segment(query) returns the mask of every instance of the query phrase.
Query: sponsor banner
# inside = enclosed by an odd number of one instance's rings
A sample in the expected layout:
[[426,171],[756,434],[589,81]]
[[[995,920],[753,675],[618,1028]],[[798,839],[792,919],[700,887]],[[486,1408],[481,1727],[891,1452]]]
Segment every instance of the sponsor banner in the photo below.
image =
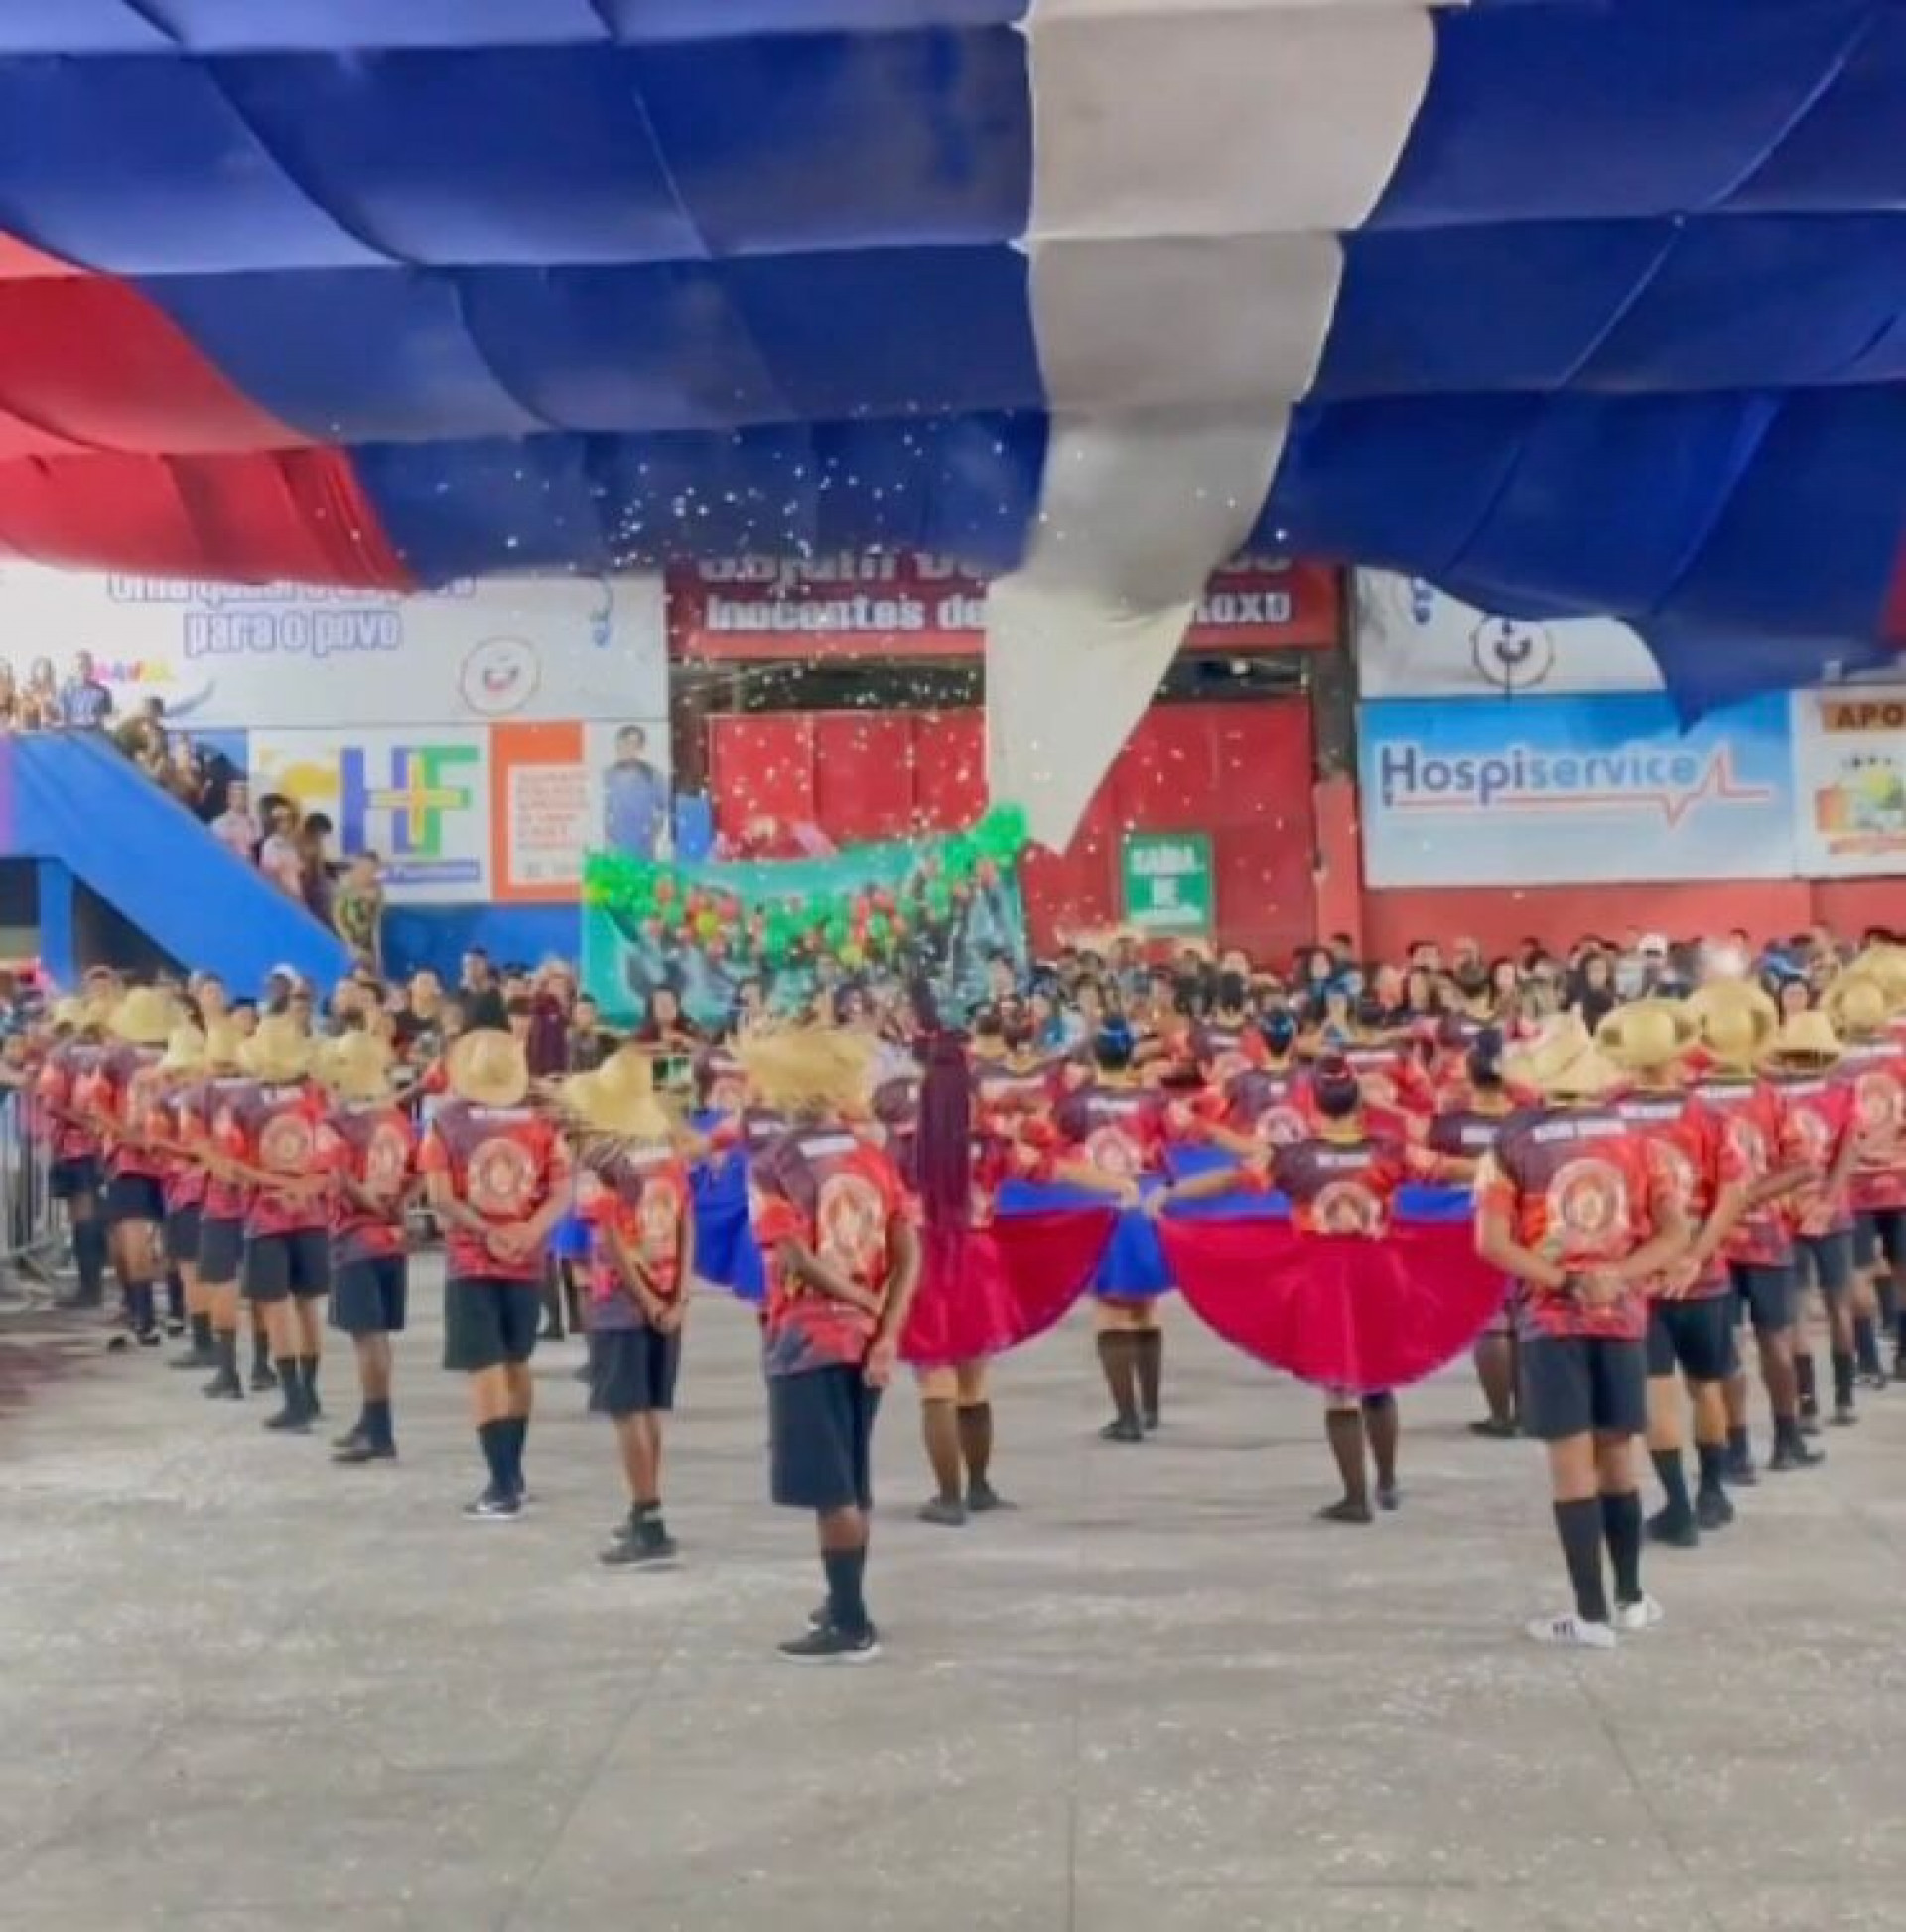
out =
[[[669,646],[676,657],[702,659],[800,659],[825,651],[834,657],[971,657],[983,650],[987,579],[953,558],[923,554],[849,552],[796,562],[753,556],[670,567],[667,576]],[[1337,637],[1340,606],[1337,573],[1323,565],[1241,562],[1213,576],[1184,647],[1196,651],[1242,651],[1331,644]]]
[[1802,873],[1819,876],[1906,874],[1906,686],[1876,686],[1794,693],[1791,700],[1798,856]]
[[671,808],[666,720],[499,725],[490,732],[491,859],[494,897],[501,902],[575,902],[580,895],[586,851],[614,850],[637,858],[654,858],[668,849]]
[[393,903],[467,903],[491,899],[491,795],[488,730],[442,725],[375,731],[283,730],[251,733],[250,753],[253,799],[274,791],[294,799],[303,812],[322,812],[333,820],[335,855],[374,851],[382,859],[387,896]]
[[1362,570],[1354,578],[1354,633],[1360,692],[1366,698],[1653,691],[1663,688],[1659,669],[1638,634],[1609,619],[1527,621],[1491,615],[1448,596],[1422,579]]
[[1360,707],[1360,792],[1366,879],[1371,886],[1467,886],[1791,876],[1796,868],[1788,699],[1774,695],[1716,713],[1684,734],[1665,696],[1631,694],[1451,704],[1445,701],[1367,703]]
[[257,586],[55,571],[8,564],[0,568],[0,619],[10,636],[30,640],[14,666],[23,677],[34,656],[46,656],[64,679],[77,651],[88,650],[122,712],[156,695],[173,723],[262,729],[661,716],[667,710],[667,663],[661,583],[658,576],[468,581],[419,595],[277,584]]

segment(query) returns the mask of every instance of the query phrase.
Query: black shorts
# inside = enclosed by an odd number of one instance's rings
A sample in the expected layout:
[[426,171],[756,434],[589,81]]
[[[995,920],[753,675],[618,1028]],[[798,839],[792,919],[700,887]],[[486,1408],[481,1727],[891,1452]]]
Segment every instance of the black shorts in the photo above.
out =
[[444,1368],[471,1373],[528,1361],[533,1353],[543,1314],[541,1289],[535,1282],[479,1277],[447,1279],[444,1292]]
[[200,1250],[202,1210],[198,1204],[191,1204],[168,1213],[164,1228],[165,1252],[168,1260],[175,1263],[191,1263],[196,1267]]
[[236,1282],[240,1274],[244,1247],[242,1222],[236,1218],[206,1217],[202,1213],[200,1223],[199,1272],[202,1283],[223,1286]]
[[860,1366],[831,1365],[803,1373],[768,1378],[771,1497],[779,1505],[821,1512],[853,1507],[872,1508],[871,1440],[881,1392],[867,1385]]
[[397,1333],[405,1330],[407,1311],[407,1261],[403,1254],[362,1258],[338,1265],[333,1271],[329,1319],[331,1326],[350,1336]]
[[1751,1320],[1755,1332],[1762,1335],[1778,1333],[1793,1326],[1795,1302],[1794,1273],[1791,1265],[1729,1262],[1728,1270],[1739,1306]]
[[112,1175],[106,1186],[106,1217],[110,1223],[139,1222],[161,1223],[165,1217],[163,1186],[158,1177],[136,1174]]
[[1646,1350],[1649,1377],[1671,1377],[1679,1367],[1692,1382],[1710,1383],[1727,1380],[1737,1366],[1731,1294],[1724,1293],[1698,1299],[1651,1302]]
[[98,1193],[101,1185],[101,1168],[98,1158],[91,1154],[59,1159],[52,1162],[49,1173],[50,1193],[54,1199],[68,1200],[78,1196]]
[[1906,1263],[1906,1208],[1861,1210],[1855,1217],[1854,1244],[1857,1263],[1860,1268],[1876,1268],[1882,1257],[1895,1268]]
[[1819,1235],[1796,1235],[1797,1262],[1804,1260],[1811,1272],[1814,1283],[1828,1301],[1837,1300],[1851,1291],[1854,1273],[1852,1230],[1838,1230]]
[[293,1295],[302,1300],[327,1295],[330,1286],[329,1237],[323,1229],[301,1229],[283,1233],[247,1236],[244,1244],[242,1286],[246,1299],[263,1303],[277,1302]]
[[667,1334],[645,1327],[592,1332],[589,1338],[590,1410],[617,1419],[633,1414],[671,1411],[680,1358],[680,1333]]
[[1612,1435],[1644,1434],[1647,1420],[1646,1347],[1642,1340],[1549,1336],[1524,1338],[1520,1351],[1521,1413],[1525,1432],[1541,1441],[1557,1441],[1591,1432]]

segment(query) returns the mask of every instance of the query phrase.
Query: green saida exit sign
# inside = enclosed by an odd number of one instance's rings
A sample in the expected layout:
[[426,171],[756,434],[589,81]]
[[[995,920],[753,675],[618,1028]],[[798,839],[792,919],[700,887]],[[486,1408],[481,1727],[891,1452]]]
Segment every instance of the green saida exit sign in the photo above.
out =
[[1125,921],[1141,935],[1210,936],[1214,924],[1215,897],[1210,837],[1201,833],[1128,833],[1123,840],[1121,865]]

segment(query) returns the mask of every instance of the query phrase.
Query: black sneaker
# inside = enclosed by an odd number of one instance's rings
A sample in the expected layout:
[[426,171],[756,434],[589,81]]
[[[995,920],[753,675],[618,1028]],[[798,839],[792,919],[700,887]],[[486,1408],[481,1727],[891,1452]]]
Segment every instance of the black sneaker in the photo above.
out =
[[812,1631],[824,1629],[830,1624],[832,1613],[830,1604],[825,1600],[809,1612],[807,1618],[807,1628]]
[[157,1327],[138,1330],[135,1338],[140,1348],[156,1349],[163,1344],[164,1337]]
[[1159,1413],[1156,1410],[1150,1410],[1143,1413],[1141,1420],[1143,1432],[1147,1434],[1156,1433],[1160,1425]]
[[988,1482],[980,1481],[971,1484],[966,1493],[965,1506],[969,1514],[1014,1510],[1017,1506],[994,1490]]
[[933,1525],[947,1527],[962,1527],[966,1521],[966,1508],[957,1498],[951,1500],[935,1497],[920,1508],[917,1513],[918,1520]]
[[1833,1425],[1837,1427],[1847,1427],[1856,1425],[1859,1420],[1853,1403],[1849,1400],[1836,1403],[1831,1418]]
[[275,1370],[269,1364],[255,1364],[250,1372],[249,1385],[253,1392],[260,1393],[275,1390],[278,1386],[278,1378]]
[[1803,1437],[1818,1437],[1822,1432],[1822,1425],[1817,1411],[1803,1411],[1799,1421],[1799,1430]]
[[658,1534],[645,1533],[616,1539],[599,1555],[599,1561],[607,1567],[644,1567],[657,1569],[673,1567],[679,1560],[678,1545],[665,1533]]
[[1671,1509],[1664,1509],[1648,1519],[1645,1525],[1646,1536],[1652,1541],[1671,1548],[1686,1549],[1698,1547],[1700,1539],[1700,1523],[1695,1513]]
[[169,1359],[168,1366],[175,1371],[190,1371],[217,1368],[218,1360],[215,1350],[201,1350],[195,1347]]
[[395,1461],[397,1453],[394,1444],[374,1441],[367,1436],[354,1435],[340,1442],[334,1449],[333,1461],[341,1465],[358,1465],[382,1461]]
[[790,1663],[859,1665],[874,1661],[880,1654],[878,1635],[871,1623],[858,1633],[848,1634],[828,1622],[780,1645],[778,1654]]
[[1369,1525],[1375,1518],[1368,1502],[1346,1497],[1317,1510],[1317,1520],[1338,1524]]
[[1109,1442],[1136,1444],[1144,1441],[1144,1431],[1138,1418],[1116,1418],[1098,1431],[1100,1439]]
[[462,1513],[467,1519],[482,1521],[512,1521],[519,1517],[522,1505],[515,1495],[487,1488],[482,1494],[465,1506]]
[[1750,1449],[1739,1449],[1729,1447],[1724,1469],[1726,1479],[1729,1484],[1738,1487],[1751,1487],[1757,1484],[1758,1477]]
[[166,1335],[172,1338],[178,1338],[186,1333],[187,1325],[183,1319],[169,1317],[164,1324]]
[[1874,1392],[1883,1392],[1888,1385],[1889,1379],[1885,1371],[1878,1363],[1863,1365],[1858,1369],[1858,1380],[1861,1385]]
[[1395,1512],[1401,1507],[1401,1493],[1398,1485],[1378,1483],[1375,1490],[1376,1507],[1382,1512]]
[[1723,1489],[1706,1488],[1699,1491],[1695,1503],[1695,1518],[1700,1531],[1718,1531],[1735,1521],[1735,1508]]
[[242,1382],[235,1371],[228,1371],[221,1368],[202,1390],[206,1399],[239,1401],[244,1399],[244,1390]]
[[1787,1472],[1820,1464],[1825,1460],[1824,1452],[1809,1448],[1803,1438],[1797,1435],[1777,1444],[1768,1464],[1771,1472]]
[[110,1336],[105,1345],[107,1352],[119,1353],[129,1351],[133,1345],[133,1337],[125,1332],[117,1332]]
[[304,1409],[287,1402],[280,1410],[264,1420],[261,1426],[266,1430],[281,1433],[306,1434],[310,1432],[310,1418]]
[[1509,1440],[1517,1438],[1520,1433],[1518,1425],[1512,1420],[1489,1417],[1468,1423],[1469,1434],[1491,1440]]

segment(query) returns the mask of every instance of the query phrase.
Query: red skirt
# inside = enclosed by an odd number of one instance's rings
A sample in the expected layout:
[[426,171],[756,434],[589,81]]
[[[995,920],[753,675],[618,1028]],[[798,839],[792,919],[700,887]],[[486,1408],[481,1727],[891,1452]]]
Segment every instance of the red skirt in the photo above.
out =
[[983,1229],[922,1229],[921,1278],[901,1341],[901,1359],[918,1367],[943,1367],[1002,1353],[1036,1337],[1054,1325],[1083,1295],[1113,1230],[1115,1211],[1094,1209],[1008,1216]]

